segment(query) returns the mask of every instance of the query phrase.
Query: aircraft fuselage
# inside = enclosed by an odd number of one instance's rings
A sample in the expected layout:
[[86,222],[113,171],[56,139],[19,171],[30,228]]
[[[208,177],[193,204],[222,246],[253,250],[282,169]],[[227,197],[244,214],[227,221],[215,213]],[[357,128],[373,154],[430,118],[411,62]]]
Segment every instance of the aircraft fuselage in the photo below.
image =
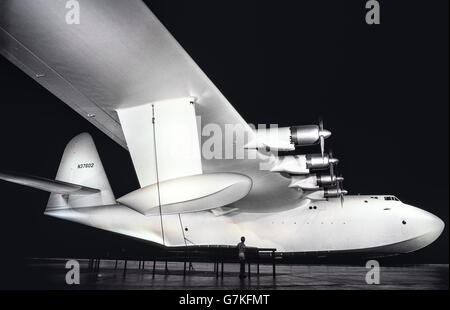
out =
[[241,236],[245,236],[248,247],[275,248],[280,252],[299,253],[315,252],[320,253],[346,252],[373,253],[388,255],[406,253],[421,249],[436,240],[444,229],[444,223],[437,217],[428,212],[401,202],[392,196],[347,196],[343,204],[337,199],[313,202],[305,201],[296,208],[285,211],[269,213],[254,213],[237,211],[223,216],[216,216],[210,211],[162,216],[164,240],[161,231],[161,218],[157,216],[145,216],[121,205],[47,211],[48,215],[169,246],[200,245],[236,245]]

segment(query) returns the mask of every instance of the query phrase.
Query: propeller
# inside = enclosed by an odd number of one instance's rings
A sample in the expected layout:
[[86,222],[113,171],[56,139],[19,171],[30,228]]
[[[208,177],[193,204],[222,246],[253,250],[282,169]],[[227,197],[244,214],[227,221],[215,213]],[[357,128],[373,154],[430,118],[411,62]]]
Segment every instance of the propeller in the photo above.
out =
[[[335,172],[335,168],[334,165],[338,164],[336,163],[331,163],[331,161],[329,166],[331,179],[332,181],[333,179],[336,186],[336,190],[339,195],[341,202],[341,207],[343,207],[344,201],[344,197],[347,193],[348,192],[344,190],[342,186],[344,179],[341,174],[340,176],[336,176]],[[333,158],[333,154],[331,150],[329,153],[330,158]]]
[[[334,170],[334,163],[329,162],[331,163],[329,165],[331,180],[333,181],[335,177]],[[329,155],[331,159],[332,157],[333,159],[333,156],[331,150]]]
[[325,147],[325,139],[331,136],[331,132],[327,130],[324,129],[323,119],[321,117],[319,120],[319,137],[321,152],[322,157],[324,157]]
[[342,186],[343,181],[337,181],[336,183],[336,187],[339,194],[341,203],[341,207],[343,207],[344,203],[344,196],[346,193],[346,191],[342,189],[341,184]]

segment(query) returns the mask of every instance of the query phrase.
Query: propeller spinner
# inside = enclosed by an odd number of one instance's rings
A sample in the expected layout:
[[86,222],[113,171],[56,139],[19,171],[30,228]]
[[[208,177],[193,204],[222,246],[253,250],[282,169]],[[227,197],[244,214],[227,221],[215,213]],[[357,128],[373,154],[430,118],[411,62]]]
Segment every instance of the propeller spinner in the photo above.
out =
[[319,121],[319,137],[321,152],[322,157],[324,156],[325,148],[325,139],[326,139],[331,136],[331,132],[325,129],[324,128],[323,120],[322,117]]

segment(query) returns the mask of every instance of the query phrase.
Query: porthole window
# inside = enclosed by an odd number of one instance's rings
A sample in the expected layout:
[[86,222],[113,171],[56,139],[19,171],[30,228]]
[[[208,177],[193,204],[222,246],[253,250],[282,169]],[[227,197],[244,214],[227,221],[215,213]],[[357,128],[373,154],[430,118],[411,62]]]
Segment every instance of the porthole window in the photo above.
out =
[[312,207],[315,209],[317,209],[317,206]]
[[402,222],[403,225],[406,225],[407,223],[404,219]]
[[185,231],[188,231],[188,228],[186,226]]
[[363,202],[368,203],[368,201],[366,200]]

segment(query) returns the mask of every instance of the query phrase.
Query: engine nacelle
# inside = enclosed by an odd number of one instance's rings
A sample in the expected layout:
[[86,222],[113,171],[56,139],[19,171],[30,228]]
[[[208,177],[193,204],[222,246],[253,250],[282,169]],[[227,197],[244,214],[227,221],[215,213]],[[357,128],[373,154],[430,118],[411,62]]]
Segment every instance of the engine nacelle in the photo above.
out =
[[329,189],[324,189],[324,197],[327,198],[337,198],[342,196],[343,195],[347,195],[348,193],[346,190],[337,188],[331,188]]
[[322,135],[325,139],[332,135],[328,130],[321,130],[319,126],[315,125],[308,125],[306,126],[296,126],[290,127],[291,141],[294,145],[299,146],[306,146],[318,144],[320,142],[320,138]]
[[334,185],[338,182],[342,182],[344,179],[343,177],[339,177],[328,175],[319,175],[314,174],[310,175],[299,175],[291,176],[291,182],[289,187],[294,188],[299,188],[305,190],[314,190],[328,186]]
[[314,190],[319,189],[318,183],[318,179],[316,175],[307,175],[305,176],[292,176],[291,178],[291,182],[289,186],[291,188],[295,188],[305,190]]
[[320,143],[321,137],[325,139],[332,135],[330,131],[322,129],[316,125],[308,125],[306,126],[300,126],[268,128],[259,129],[255,131],[256,139],[250,142],[246,145],[246,148],[251,149],[266,149],[276,151],[294,151],[296,146],[305,146],[314,145]]
[[337,182],[341,182],[344,181],[344,178],[342,177],[333,176],[329,175],[320,175],[318,176],[317,177],[317,185],[321,187],[333,185],[337,183]]
[[321,170],[329,168],[330,164],[336,164],[340,161],[339,160],[335,158],[331,158],[331,157],[325,153],[323,157],[321,154],[310,154],[306,155],[306,167],[309,169],[317,170]]
[[285,173],[295,175],[306,175],[310,173],[309,169],[306,166],[306,155],[299,155],[297,156],[292,156],[278,157],[275,162],[274,162],[270,171],[274,172]]

